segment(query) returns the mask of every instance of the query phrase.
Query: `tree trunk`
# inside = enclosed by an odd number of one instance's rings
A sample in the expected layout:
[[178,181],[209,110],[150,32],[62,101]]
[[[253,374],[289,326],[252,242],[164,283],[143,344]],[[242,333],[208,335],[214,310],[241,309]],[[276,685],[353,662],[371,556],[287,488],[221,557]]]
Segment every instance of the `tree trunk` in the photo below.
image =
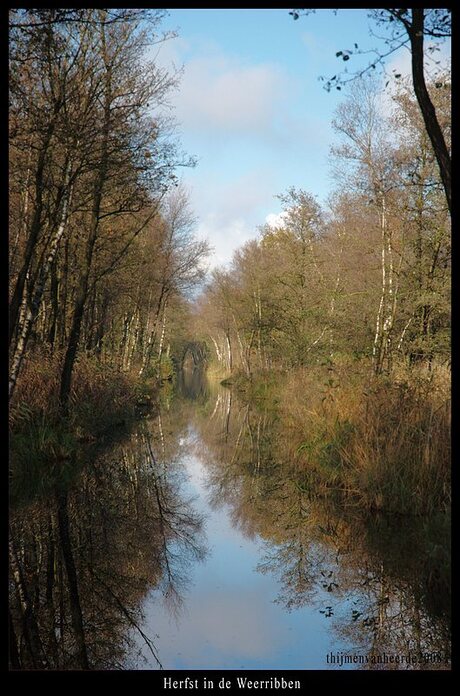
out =
[[161,376],[161,361],[163,350],[164,341],[166,324],[166,313],[167,301],[166,299],[163,309],[162,326],[159,345],[158,358],[157,377],[160,378]]
[[9,320],[9,346],[11,346],[12,339],[16,334],[17,323],[21,305],[23,300],[24,290],[27,276],[29,272],[32,259],[35,252],[40,234],[42,223],[44,183],[44,175],[48,154],[59,113],[64,103],[62,98],[59,94],[54,104],[53,114],[46,131],[40,152],[38,157],[35,175],[35,204],[25,251],[23,264],[18,276],[10,305]]
[[86,271],[80,282],[75,303],[67,349],[65,355],[61,377],[60,390],[60,404],[63,415],[68,415],[68,410],[73,370],[79,341],[88,285],[88,274]]
[[24,183],[23,203],[21,207],[21,211],[16,235],[11,252],[10,261],[10,272],[12,276],[15,272],[16,256],[21,236],[26,238],[28,224],[30,192],[29,194],[31,171],[31,158],[32,148],[29,146],[27,161],[27,170],[26,179]]
[[415,94],[422,114],[426,129],[432,145],[440,171],[449,210],[451,213],[451,158],[436,113],[434,106],[430,98],[426,85],[424,73],[424,8],[413,8],[412,13],[412,24],[407,27],[411,45],[412,75]]
[[11,577],[14,583],[18,599],[18,604],[20,608],[25,641],[28,648],[31,660],[34,667],[38,669],[47,669],[49,665],[44,652],[39,630],[30,595],[25,579],[11,531],[10,529],[9,540],[9,557]]
[[216,351],[216,355],[219,363],[222,363],[222,354],[220,350],[217,342],[211,334],[209,334],[210,337],[214,345]]
[[166,305],[167,300],[167,293],[165,287],[163,286],[160,293],[159,299],[158,299],[153,327],[149,334],[148,340],[144,350],[143,360],[139,374],[141,377],[145,375],[149,366],[153,354],[154,342],[158,321],[163,303],[163,298]]
[[[60,222],[51,241],[47,258],[40,271],[33,293],[33,296],[29,306],[26,296],[23,298],[26,303],[24,317],[19,317],[19,334],[12,360],[9,382],[9,399],[12,397],[25,353],[27,344],[33,324],[36,319],[51,266],[54,262],[58,249],[60,241],[64,233],[67,222],[72,194],[72,187],[69,187],[67,194],[64,198]],[[66,173],[66,179],[70,174],[70,161]]]
[[48,342],[53,353],[55,344],[59,311],[59,279],[57,269],[56,257],[51,265],[50,285],[51,307],[52,313],[50,326],[48,332]]
[[11,611],[9,611],[9,644],[10,662],[12,669],[17,670],[21,669],[21,664],[18,647],[18,643],[14,627]]
[[77,650],[77,663],[80,668],[85,670],[89,670],[89,665],[86,647],[83,624],[83,617],[79,595],[77,574],[72,550],[69,526],[68,509],[68,501],[66,492],[59,492],[57,495],[58,513],[58,522],[61,545],[68,582],[72,624]]
[[230,374],[232,371],[233,367],[232,350],[231,343],[229,335],[229,332],[226,332],[225,334],[227,346],[228,354],[228,367]]
[[373,349],[373,368],[375,373],[379,375],[382,370],[385,349],[384,340],[386,316],[387,294],[386,251],[387,251],[386,232],[386,219],[384,198],[382,195],[381,200],[380,218],[381,234],[381,261],[382,279],[381,294],[376,321],[376,328]]

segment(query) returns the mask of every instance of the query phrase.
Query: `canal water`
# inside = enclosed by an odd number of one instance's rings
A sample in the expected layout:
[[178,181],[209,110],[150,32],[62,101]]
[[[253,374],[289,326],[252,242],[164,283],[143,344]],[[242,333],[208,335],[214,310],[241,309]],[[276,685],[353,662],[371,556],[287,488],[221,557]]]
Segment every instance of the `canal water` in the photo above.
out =
[[[183,492],[193,496],[194,509],[203,515],[206,550],[205,560],[191,569],[183,599],[177,612],[172,612],[162,600],[161,591],[152,590],[144,604],[146,631],[155,632],[158,652],[165,669],[300,669],[325,667],[329,650],[346,650],[348,641],[330,634],[330,620],[323,611],[331,604],[331,595],[321,587],[309,604],[288,609],[279,601],[280,583],[275,573],[263,572],[264,564],[273,554],[273,548],[259,534],[245,531],[235,518],[231,504],[224,501],[212,503],[208,471],[201,453],[203,446],[198,432],[191,425],[182,443],[186,452],[180,464],[185,468]],[[146,651],[144,667],[155,667]]]
[[12,582],[12,616],[22,665],[26,668],[65,669],[74,668],[156,670],[245,669],[447,669],[450,649],[449,544],[445,519],[420,520],[367,516],[306,490],[300,473],[284,454],[282,425],[275,409],[246,403],[220,384],[209,383],[199,372],[185,372],[176,391],[163,392],[160,412],[144,418],[130,435],[120,436],[102,451],[87,455],[77,478],[52,493],[48,491],[18,506],[11,515]]
[[[161,590],[152,589],[144,601],[145,631],[154,632],[161,662],[166,669],[327,669],[445,667],[448,652],[447,609],[442,600],[428,596],[441,590],[441,585],[429,588],[430,568],[429,541],[413,522],[381,518],[370,521],[329,508],[324,501],[312,501],[302,490],[274,442],[280,434],[275,415],[239,402],[233,393],[218,384],[210,385],[198,373],[185,373],[181,385],[182,396],[191,406],[185,431],[179,440],[183,451],[178,464],[183,473],[182,495],[192,497],[194,510],[202,516],[206,557],[190,568],[183,598],[174,613],[162,599]],[[145,649],[137,668],[155,667]]]

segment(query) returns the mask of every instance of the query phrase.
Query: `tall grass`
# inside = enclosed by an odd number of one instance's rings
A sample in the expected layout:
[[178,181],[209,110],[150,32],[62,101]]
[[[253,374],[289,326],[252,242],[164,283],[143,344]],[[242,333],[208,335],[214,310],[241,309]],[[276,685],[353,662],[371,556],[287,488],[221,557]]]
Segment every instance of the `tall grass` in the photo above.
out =
[[10,408],[10,465],[11,491],[13,499],[21,497],[23,492],[44,490],[76,469],[75,463],[81,442],[98,443],[112,427],[129,422],[134,415],[135,405],[146,391],[146,385],[140,385],[133,376],[124,374],[108,366],[99,364],[93,359],[83,356],[76,363],[70,399],[70,416],[63,421],[59,407],[59,393],[62,356],[58,354],[52,355],[44,351],[37,351],[28,357],[16,389]]
[[282,413],[290,433],[289,440],[292,455],[317,486],[346,494],[350,502],[364,508],[414,514],[431,513],[449,508],[450,501],[450,399],[448,374],[441,370],[425,374],[419,371],[388,378],[370,378],[366,380],[348,369],[330,368],[326,374],[320,370],[299,373],[291,377],[284,389],[281,400]]
[[[73,426],[93,435],[99,434],[102,430],[123,418],[134,405],[138,388],[131,377],[107,365],[102,365],[92,358],[81,355],[75,364],[70,399],[70,420]],[[48,422],[52,423],[60,421],[59,402],[59,393],[62,358],[60,354],[51,355],[44,351],[40,351],[29,356],[18,383],[10,409],[10,424],[13,430],[21,426],[21,422],[39,419],[45,417]]]

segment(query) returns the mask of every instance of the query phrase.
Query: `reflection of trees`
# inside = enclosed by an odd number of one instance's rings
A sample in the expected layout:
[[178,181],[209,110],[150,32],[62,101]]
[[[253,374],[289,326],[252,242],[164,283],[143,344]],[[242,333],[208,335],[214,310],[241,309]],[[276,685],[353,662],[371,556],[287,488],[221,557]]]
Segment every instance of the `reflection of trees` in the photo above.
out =
[[67,490],[64,485],[50,498],[37,501],[26,508],[12,511],[10,531],[10,643],[11,667],[18,669],[123,669],[136,648],[135,633],[139,632],[158,662],[154,644],[142,629],[141,602],[150,587],[159,587],[170,605],[177,609],[186,586],[190,564],[204,555],[201,533],[202,521],[181,492],[182,479],[180,467],[165,459],[172,438],[168,422],[163,424],[163,452],[158,421],[143,422],[129,441],[98,457],[82,470],[77,487]]
[[438,651],[444,656],[449,652],[450,598],[447,527],[442,522],[368,517],[305,487],[305,474],[286,458],[288,435],[275,411],[265,411],[240,403],[222,390],[217,394],[211,417],[198,419],[197,423],[204,443],[211,505],[218,506],[224,502],[229,506],[233,523],[248,536],[258,536],[265,540],[264,555],[258,567],[260,572],[273,573],[279,582],[280,591],[277,600],[290,610],[307,604],[316,605],[335,632],[353,648],[362,653],[407,654],[410,649],[415,654]]
[[157,464],[150,439],[148,434],[144,433],[145,446],[150,459],[152,474],[149,478],[156,503],[157,521],[157,535],[160,542],[163,574],[162,578],[163,594],[169,605],[173,610],[177,610],[182,602],[182,591],[186,586],[189,575],[189,568],[191,563],[196,560],[202,560],[204,556],[204,549],[197,538],[202,525],[202,520],[193,510],[190,504],[182,500],[174,488],[164,485],[164,466],[162,478],[154,473]]
[[[279,584],[278,602],[292,611],[309,604],[320,612],[341,641],[350,646],[350,652],[371,653],[448,652],[450,613],[448,546],[444,520],[390,520],[383,517],[367,518],[307,488],[305,474],[286,458],[286,432],[276,413],[240,403],[228,390],[220,389],[213,401],[194,383],[172,407],[142,422],[130,439],[97,457],[82,470],[76,487],[61,486],[52,497],[12,511],[10,529],[10,665],[17,669],[123,669],[139,649],[136,633],[140,633],[156,657],[155,645],[143,631],[141,604],[149,588],[158,588],[173,611],[178,609],[187,585],[191,564],[204,555],[201,522],[182,492],[185,448],[190,446],[189,427],[192,407],[201,459],[206,462],[211,505],[227,504],[234,524],[246,535],[264,540],[259,572],[274,574]],[[199,397],[198,408],[192,406],[193,393]]]
[[184,369],[178,373],[178,386],[182,397],[195,401],[201,401],[206,402],[209,395],[208,390],[208,386],[202,369],[196,367],[194,368]]
[[[369,654],[411,654],[417,656],[427,653],[438,653],[445,667],[445,659],[450,654],[450,572],[445,549],[449,546],[445,531],[438,529],[439,521],[433,519],[430,529],[418,520],[407,520],[398,523],[383,518],[363,521],[353,520],[351,556],[347,572],[342,571],[339,577],[349,594],[342,599],[343,616],[336,626],[337,632],[355,645],[367,645]],[[421,665],[425,668],[437,668],[441,663],[435,662]],[[359,557],[365,560],[364,564],[359,563]],[[443,541],[446,546],[439,545],[439,541]],[[434,538],[438,543],[433,546]]]

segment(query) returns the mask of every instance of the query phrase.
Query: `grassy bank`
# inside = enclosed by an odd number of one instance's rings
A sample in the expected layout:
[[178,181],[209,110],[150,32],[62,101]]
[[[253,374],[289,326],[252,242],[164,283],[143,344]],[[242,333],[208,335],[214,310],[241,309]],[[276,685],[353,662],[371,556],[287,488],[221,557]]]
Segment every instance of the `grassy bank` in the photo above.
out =
[[431,370],[398,368],[391,378],[383,376],[375,377],[362,363],[349,361],[339,365],[328,364],[296,370],[281,378],[277,375],[257,376],[250,381],[236,375],[232,386],[249,401],[276,408],[280,421],[281,446],[309,489],[317,495],[335,495],[349,505],[364,509],[404,514],[430,514],[448,509],[450,505],[451,479],[450,416],[450,372],[441,367]]
[[448,508],[450,501],[450,405],[448,376],[443,370],[427,373],[420,371],[395,375],[392,380],[382,377],[363,378],[346,367],[327,370],[327,380],[311,372],[291,376],[284,388],[280,409],[290,425],[295,457],[321,486],[345,492],[356,505],[364,508],[409,514],[428,514]]
[[46,490],[57,480],[71,479],[78,467],[79,452],[83,449],[100,446],[115,429],[128,431],[138,415],[155,408],[159,384],[153,379],[141,381],[135,373],[125,374],[87,357],[81,357],[75,367],[68,419],[62,419],[59,407],[59,385],[62,356],[43,353],[34,353],[25,366],[10,406],[10,466],[11,494],[13,501],[29,491]]

